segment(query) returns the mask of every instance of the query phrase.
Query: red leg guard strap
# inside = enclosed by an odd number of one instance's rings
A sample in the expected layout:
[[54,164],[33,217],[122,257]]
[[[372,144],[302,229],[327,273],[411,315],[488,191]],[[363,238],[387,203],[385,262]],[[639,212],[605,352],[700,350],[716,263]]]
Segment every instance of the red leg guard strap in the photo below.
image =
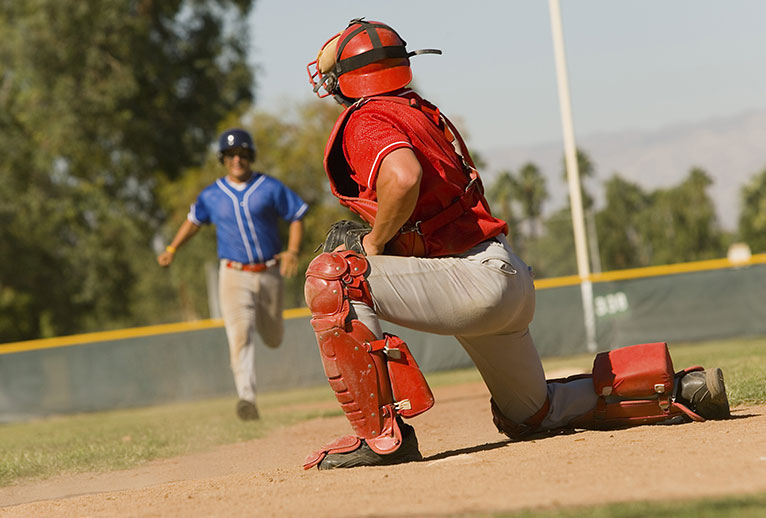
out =
[[[329,453],[341,453],[354,450],[363,439],[374,452],[383,455],[392,453],[400,447],[402,438],[396,419],[397,410],[403,416],[410,417],[426,410],[433,404],[433,396],[404,342],[392,335],[387,335],[379,341],[361,321],[350,319],[350,300],[359,301],[372,306],[371,294],[365,276],[370,268],[366,258],[353,252],[345,251],[334,253],[322,253],[313,260],[306,272],[305,297],[313,316],[311,323],[317,337],[323,366],[329,382],[357,437],[343,438],[310,455],[306,460],[306,466],[316,465]],[[405,387],[406,401],[395,402],[391,383],[394,377],[407,381],[418,390]],[[400,381],[394,384],[398,398]],[[398,358],[389,362],[387,355]],[[414,371],[421,377],[418,381]]]
[[550,401],[546,395],[545,403],[537,412],[520,424],[512,421],[508,419],[503,415],[493,399],[490,400],[493,417],[493,421],[499,432],[503,433],[513,440],[520,440],[538,431],[540,425],[548,413],[550,408]]
[[398,414],[405,418],[409,418],[419,415],[432,407],[434,403],[433,395],[422,372],[405,342],[395,335],[384,333],[383,339],[370,343],[372,352],[380,350],[386,355],[388,371],[391,383],[395,407]]
[[[340,438],[326,445],[319,450],[313,452],[306,457],[303,464],[304,469],[308,470],[317,465],[329,454],[352,452],[361,446],[362,442],[361,437],[349,435]],[[396,419],[391,419],[391,430],[377,438],[365,439],[365,441],[372,450],[380,454],[386,454],[394,452],[401,446],[402,440],[402,434]]]
[[393,412],[387,408],[393,409],[393,401],[385,361],[381,353],[369,354],[366,345],[375,338],[370,331],[359,321],[350,321],[350,331],[333,328],[317,333],[322,362],[331,387],[356,433],[362,438],[371,439],[381,436],[389,426],[385,421],[393,420]]
[[306,457],[303,464],[303,468],[307,470],[319,464],[328,454],[335,453],[347,453],[355,450],[361,445],[361,441],[360,437],[348,435],[340,438],[333,442],[326,445],[321,449],[313,452]]
[[357,435],[362,438],[374,442],[380,440],[381,455],[394,446],[378,438],[388,434],[393,443],[393,401],[385,358],[381,351],[371,352],[370,342],[374,342],[377,337],[360,321],[349,319],[351,299],[372,304],[369,287],[365,278],[369,266],[364,256],[348,251],[333,253],[322,253],[311,262],[306,272],[305,297],[313,316],[311,323],[315,331],[325,372],[338,400]]

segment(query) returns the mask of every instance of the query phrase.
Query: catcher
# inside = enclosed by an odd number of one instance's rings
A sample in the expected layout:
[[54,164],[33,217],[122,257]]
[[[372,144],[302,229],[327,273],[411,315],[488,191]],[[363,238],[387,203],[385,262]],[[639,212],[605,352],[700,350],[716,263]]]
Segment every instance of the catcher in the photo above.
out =
[[305,294],[325,371],[354,432],[307,456],[303,467],[325,469],[400,463],[422,459],[414,429],[403,421],[430,409],[434,398],[405,341],[381,330],[379,319],[421,331],[455,336],[471,357],[491,393],[490,408],[497,429],[514,440],[563,427],[603,428],[728,417],[729,411],[721,370],[696,367],[675,373],[665,343],[636,345],[597,355],[592,374],[547,382],[528,327],[533,317],[535,296],[529,267],[513,253],[506,239],[507,225],[491,214],[477,170],[459,132],[438,108],[407,87],[411,80],[410,56],[437,50],[407,52],[405,42],[390,26],[355,18],[343,32],[328,40],[308,69],[315,93],[322,97],[330,95],[347,107],[336,123],[326,147],[324,163],[333,195],[370,225],[342,222],[331,227],[323,252],[314,259],[306,273]]

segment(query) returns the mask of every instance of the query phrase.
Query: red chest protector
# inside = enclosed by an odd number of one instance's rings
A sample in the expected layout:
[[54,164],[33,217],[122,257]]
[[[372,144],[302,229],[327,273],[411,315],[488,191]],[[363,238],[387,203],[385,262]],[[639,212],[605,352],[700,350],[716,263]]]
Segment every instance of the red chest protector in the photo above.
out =
[[[352,177],[352,169],[343,152],[343,132],[351,114],[367,103],[385,103],[385,109],[393,115],[402,113],[401,121],[415,137],[426,137],[412,139],[413,150],[423,166],[423,177],[417,205],[410,218],[395,237],[386,245],[386,253],[393,255],[431,257],[459,254],[484,241],[501,233],[507,233],[507,223],[493,217],[483,193],[481,181],[462,138],[449,120],[434,106],[414,95],[410,97],[382,96],[363,99],[346,109],[337,120],[325,149],[324,165],[330,181],[331,190],[341,203],[370,224],[374,224],[377,212],[377,201],[361,197],[359,187]],[[440,168],[426,167],[426,150],[417,147],[432,146],[449,157],[449,163],[440,163]]]

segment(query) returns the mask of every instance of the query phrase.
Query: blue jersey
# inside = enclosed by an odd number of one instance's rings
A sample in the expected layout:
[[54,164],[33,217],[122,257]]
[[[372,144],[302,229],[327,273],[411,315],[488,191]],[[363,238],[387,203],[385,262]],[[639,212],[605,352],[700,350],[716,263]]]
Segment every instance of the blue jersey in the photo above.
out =
[[187,218],[193,223],[199,226],[210,223],[214,224],[216,228],[218,255],[220,259],[226,259],[244,263],[261,263],[270,259],[282,250],[277,223],[280,218],[289,222],[301,219],[309,207],[298,195],[277,179],[262,173],[255,172],[243,190],[238,190],[224,177],[204,189],[191,207]]

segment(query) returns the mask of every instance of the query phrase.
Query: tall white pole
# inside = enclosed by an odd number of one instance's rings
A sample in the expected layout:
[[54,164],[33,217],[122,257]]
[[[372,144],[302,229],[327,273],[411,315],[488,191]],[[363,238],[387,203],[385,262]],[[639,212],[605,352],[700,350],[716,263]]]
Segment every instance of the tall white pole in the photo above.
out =
[[551,22],[563,132],[565,153],[565,159],[572,217],[578,273],[580,279],[586,337],[586,344],[589,351],[597,351],[596,331],[592,284],[590,280],[590,270],[579,176],[568,82],[560,8],[558,0],[549,0]]

